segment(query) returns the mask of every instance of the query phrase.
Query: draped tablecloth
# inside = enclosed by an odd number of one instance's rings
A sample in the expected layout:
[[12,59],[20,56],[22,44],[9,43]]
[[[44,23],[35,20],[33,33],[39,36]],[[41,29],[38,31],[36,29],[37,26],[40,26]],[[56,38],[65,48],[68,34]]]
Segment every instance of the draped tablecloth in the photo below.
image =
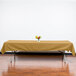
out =
[[40,41],[40,42],[33,40],[9,40],[5,42],[4,42],[3,46],[1,50],[2,54],[3,54],[7,51],[25,51],[30,52],[35,51],[33,52],[40,51],[60,51],[58,50],[63,51],[71,51],[73,56],[75,56],[75,52],[74,47],[72,42],[64,40],[65,41],[46,41],[48,40],[44,41]]

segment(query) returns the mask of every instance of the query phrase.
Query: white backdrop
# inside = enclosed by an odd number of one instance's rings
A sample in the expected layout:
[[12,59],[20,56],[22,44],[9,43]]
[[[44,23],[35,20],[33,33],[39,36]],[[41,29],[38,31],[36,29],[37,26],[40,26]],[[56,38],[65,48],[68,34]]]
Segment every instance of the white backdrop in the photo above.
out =
[[73,42],[76,50],[76,29],[75,31],[76,27],[76,0],[0,0],[0,50],[2,46],[4,42],[4,41],[11,40],[33,40],[35,39],[35,35],[41,35],[42,37],[41,41],[42,40],[69,40]]

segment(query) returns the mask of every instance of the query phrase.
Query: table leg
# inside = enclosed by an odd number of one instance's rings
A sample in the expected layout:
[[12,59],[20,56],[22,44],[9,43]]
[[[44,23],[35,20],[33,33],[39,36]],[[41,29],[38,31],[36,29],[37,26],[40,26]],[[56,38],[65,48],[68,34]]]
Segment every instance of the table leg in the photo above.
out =
[[[12,63],[12,56],[10,59],[10,63]],[[12,52],[11,57],[13,53],[14,52]]]
[[14,63],[15,61],[15,50],[14,52]]
[[64,63],[66,63],[66,59],[65,50],[63,54],[63,59]]
[[62,59],[63,62],[66,63],[66,58],[65,51],[58,51],[61,52],[63,54]]
[[[15,61],[15,52],[14,50],[12,54],[14,54],[14,63]],[[10,63],[12,63],[12,56],[10,59]]]
[[12,63],[12,56],[10,59],[10,63]]

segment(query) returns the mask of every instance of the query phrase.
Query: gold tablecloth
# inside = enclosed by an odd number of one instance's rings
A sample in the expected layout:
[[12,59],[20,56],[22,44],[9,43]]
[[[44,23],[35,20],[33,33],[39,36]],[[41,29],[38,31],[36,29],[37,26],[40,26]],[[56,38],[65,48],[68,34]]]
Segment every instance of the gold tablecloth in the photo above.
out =
[[75,52],[74,47],[72,42],[68,41],[40,41],[40,42],[33,40],[9,40],[5,42],[4,42],[3,46],[1,50],[2,54],[3,54],[7,51],[30,51],[28,52],[36,51],[34,52],[39,51],[59,51],[57,50],[64,51],[71,51],[73,56],[75,56]]

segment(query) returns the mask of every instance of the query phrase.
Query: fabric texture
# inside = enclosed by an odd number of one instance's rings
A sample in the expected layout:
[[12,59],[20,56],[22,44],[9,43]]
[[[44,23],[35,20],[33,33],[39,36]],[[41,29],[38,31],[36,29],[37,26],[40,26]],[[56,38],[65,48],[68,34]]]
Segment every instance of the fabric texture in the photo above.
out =
[[2,54],[3,54],[7,51],[27,51],[32,52],[32,51],[36,52],[37,51],[71,51],[73,56],[75,56],[75,52],[74,47],[72,42],[68,41],[40,41],[40,42],[33,40],[9,40],[5,42],[4,42],[3,46],[1,50]]

